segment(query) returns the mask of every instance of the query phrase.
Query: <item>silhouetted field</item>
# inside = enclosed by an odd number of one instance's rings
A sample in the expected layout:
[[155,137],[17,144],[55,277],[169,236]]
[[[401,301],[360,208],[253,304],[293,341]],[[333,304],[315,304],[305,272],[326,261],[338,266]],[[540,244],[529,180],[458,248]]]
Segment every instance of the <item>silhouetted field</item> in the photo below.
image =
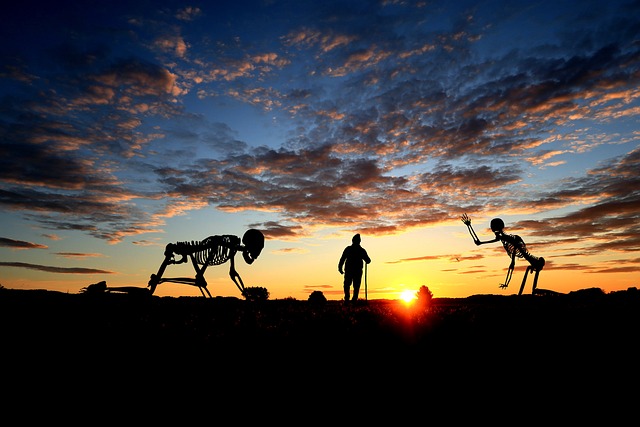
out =
[[384,347],[410,354],[448,354],[452,351],[479,346],[490,352],[525,347],[571,351],[582,348],[586,350],[605,344],[613,347],[623,346],[627,338],[637,339],[640,316],[640,294],[634,287],[626,291],[605,294],[599,288],[549,296],[529,295],[478,295],[465,298],[434,298],[429,306],[407,306],[400,301],[378,300],[361,301],[356,307],[344,307],[341,301],[314,303],[289,299],[251,302],[234,298],[172,297],[141,296],[113,293],[92,295],[33,290],[0,290],[0,306],[5,338],[19,347],[98,348],[107,351],[165,351],[178,347],[186,350],[217,354],[223,349],[257,350],[264,355],[307,349],[329,353],[348,349],[377,351]]
[[0,289],[0,318],[3,331],[3,365],[27,372],[79,373],[108,382],[115,372],[136,372],[127,379],[165,381],[168,377],[212,382],[220,386],[242,388],[250,379],[253,388],[285,380],[302,388],[322,384],[339,387],[340,379],[386,378],[390,381],[451,382],[470,381],[476,391],[497,382],[518,388],[533,383],[545,384],[547,392],[563,394],[560,388],[548,389],[550,382],[586,392],[594,381],[606,381],[610,387],[637,373],[638,358],[637,343],[640,320],[640,293],[634,287],[626,291],[604,294],[599,288],[557,295],[478,295],[465,298],[434,298],[429,305],[408,307],[399,301],[370,300],[353,307],[344,307],[340,300],[317,304],[289,299],[251,302],[234,298],[164,297],[106,293],[95,295]]

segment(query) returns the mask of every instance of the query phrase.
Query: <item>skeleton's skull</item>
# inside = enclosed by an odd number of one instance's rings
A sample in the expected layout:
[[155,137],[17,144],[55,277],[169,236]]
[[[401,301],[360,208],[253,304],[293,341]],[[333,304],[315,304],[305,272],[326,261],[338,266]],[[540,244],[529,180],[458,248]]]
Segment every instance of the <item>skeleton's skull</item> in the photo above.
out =
[[252,264],[255,259],[257,259],[261,252],[264,247],[264,237],[263,233],[258,230],[254,229],[248,229],[243,236],[242,241],[245,247],[243,251],[243,257],[247,264]]
[[499,232],[500,232],[504,229],[505,225],[502,219],[498,218],[494,218],[496,219],[492,219],[490,225],[491,229],[494,233]]

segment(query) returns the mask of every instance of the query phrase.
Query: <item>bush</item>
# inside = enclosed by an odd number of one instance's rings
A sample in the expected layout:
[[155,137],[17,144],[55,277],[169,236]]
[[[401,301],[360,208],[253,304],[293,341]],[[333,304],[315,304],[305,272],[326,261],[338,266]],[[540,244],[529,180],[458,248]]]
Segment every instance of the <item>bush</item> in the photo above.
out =
[[323,293],[320,291],[316,290],[311,293],[308,298],[308,302],[316,304],[322,304],[327,302],[327,300]]
[[262,287],[246,287],[242,293],[242,296],[248,301],[265,301],[269,299],[270,293],[266,288]]

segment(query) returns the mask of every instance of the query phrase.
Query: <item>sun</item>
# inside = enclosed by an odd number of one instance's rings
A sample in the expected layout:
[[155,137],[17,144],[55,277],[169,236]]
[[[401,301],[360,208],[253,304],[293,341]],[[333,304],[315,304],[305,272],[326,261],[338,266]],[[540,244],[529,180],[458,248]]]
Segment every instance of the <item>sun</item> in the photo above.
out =
[[404,302],[408,304],[412,302],[412,301],[416,299],[416,292],[412,290],[403,290],[400,295],[400,299]]

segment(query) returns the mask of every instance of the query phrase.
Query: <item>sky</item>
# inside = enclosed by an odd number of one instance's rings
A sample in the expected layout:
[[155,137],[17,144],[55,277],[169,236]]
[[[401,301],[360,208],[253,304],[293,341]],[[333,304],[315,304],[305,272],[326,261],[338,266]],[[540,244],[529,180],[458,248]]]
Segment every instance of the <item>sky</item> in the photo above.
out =
[[[271,299],[306,299],[317,290],[331,300],[343,299],[342,278],[337,267],[342,252],[357,232],[371,259],[360,292],[367,299],[397,299],[403,291],[428,287],[435,297],[465,297],[478,294],[518,294],[528,262],[518,257],[509,287],[502,289],[510,259],[500,242],[476,246],[460,217],[466,213],[481,241],[491,240],[490,220],[501,217],[507,234],[520,235],[532,255],[546,258],[537,287],[564,293],[594,287],[610,292],[640,286],[640,2],[636,1],[243,1],[138,1],[34,2],[27,0],[3,6],[0,29],[0,286],[12,289],[43,289],[79,294],[88,285],[106,280],[108,287],[147,287],[150,276],[158,271],[168,243],[198,242],[215,235],[243,236],[247,229],[258,229],[265,235],[265,247],[251,266],[238,253],[235,267],[246,287],[266,287]],[[207,289],[215,296],[241,296],[229,275],[229,262],[206,268]],[[181,283],[161,283],[154,296],[201,296],[199,288]],[[168,266],[163,277],[195,277],[190,263]],[[529,274],[523,293],[531,293],[533,277]]]

